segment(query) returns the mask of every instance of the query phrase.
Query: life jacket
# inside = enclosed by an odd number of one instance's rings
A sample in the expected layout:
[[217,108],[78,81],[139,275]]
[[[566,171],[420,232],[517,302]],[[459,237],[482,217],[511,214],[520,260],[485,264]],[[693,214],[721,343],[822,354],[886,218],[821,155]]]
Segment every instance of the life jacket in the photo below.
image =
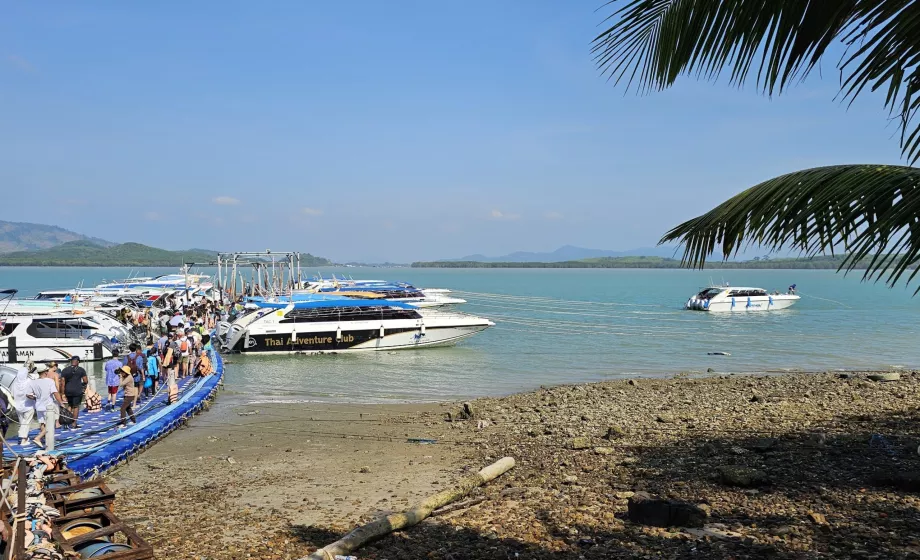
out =
[[201,354],[201,358],[198,364],[198,371],[201,376],[208,376],[214,372],[212,364],[206,352]]
[[99,395],[94,391],[88,388],[85,395],[86,401],[86,411],[89,413],[99,412],[101,409],[101,399]]

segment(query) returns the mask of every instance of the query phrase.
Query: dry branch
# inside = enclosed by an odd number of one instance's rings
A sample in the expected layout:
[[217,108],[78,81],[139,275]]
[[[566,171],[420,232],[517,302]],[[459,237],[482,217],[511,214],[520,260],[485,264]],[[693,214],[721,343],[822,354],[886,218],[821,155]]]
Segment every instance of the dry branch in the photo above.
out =
[[309,556],[300,560],[333,560],[336,555],[347,555],[369,542],[382,537],[392,532],[416,525],[430,515],[433,511],[467,495],[475,488],[481,486],[503,474],[515,466],[515,459],[506,457],[480,470],[477,474],[464,478],[455,486],[431,496],[404,512],[392,514],[357,528],[336,542],[319,549]]

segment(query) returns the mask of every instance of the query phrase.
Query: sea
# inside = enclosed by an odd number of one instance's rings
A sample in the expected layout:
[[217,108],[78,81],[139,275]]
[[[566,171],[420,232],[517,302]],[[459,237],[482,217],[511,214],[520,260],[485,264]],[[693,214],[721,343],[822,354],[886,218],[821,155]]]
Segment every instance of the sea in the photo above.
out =
[[[830,270],[531,269],[323,268],[309,273],[315,275],[405,281],[424,288],[447,288],[468,301],[457,309],[492,319],[497,325],[453,347],[334,355],[227,356],[226,383],[228,391],[251,403],[272,402],[402,403],[440,401],[509,394],[545,386],[644,376],[672,376],[677,374],[736,373],[920,368],[920,296],[913,298],[913,289],[861,281],[861,273],[845,275]],[[176,269],[152,268],[0,267],[0,289],[16,288],[24,298],[43,290],[87,286],[128,277],[176,273]],[[789,310],[762,313],[709,313],[684,310],[684,303],[703,286],[727,283],[733,286],[750,286],[783,291],[794,282],[802,299]],[[89,370],[98,377],[102,366],[92,363]]]

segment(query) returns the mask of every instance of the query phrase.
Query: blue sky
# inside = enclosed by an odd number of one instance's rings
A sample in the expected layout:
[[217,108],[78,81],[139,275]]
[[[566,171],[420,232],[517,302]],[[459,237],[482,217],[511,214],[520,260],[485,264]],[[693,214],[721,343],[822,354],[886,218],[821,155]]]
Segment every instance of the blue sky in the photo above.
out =
[[878,98],[866,98],[850,108],[834,101],[837,74],[829,58],[822,73],[780,97],[769,99],[750,87],[740,88],[685,79],[668,91],[638,97],[606,82],[593,65],[589,45],[606,13],[599,0],[491,0],[304,2],[5,2],[0,27],[0,219],[48,223],[115,241],[136,241],[167,248],[202,247],[227,250],[299,250],[339,259],[407,261],[526,250],[547,252],[565,244],[610,250],[653,245],[666,230],[760,181],[799,168],[838,163],[900,163],[897,132]]

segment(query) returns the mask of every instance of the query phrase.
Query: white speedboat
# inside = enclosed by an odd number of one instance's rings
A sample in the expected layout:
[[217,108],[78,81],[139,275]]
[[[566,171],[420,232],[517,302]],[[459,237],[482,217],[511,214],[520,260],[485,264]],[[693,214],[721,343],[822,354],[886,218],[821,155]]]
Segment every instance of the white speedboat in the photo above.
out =
[[11,300],[17,290],[0,291],[0,299],[10,299],[0,312],[0,362],[22,362],[30,359],[35,362],[52,361],[66,361],[75,356],[87,361],[109,359],[114,349],[132,340],[128,329],[108,314],[71,305],[33,300],[21,301]]
[[450,290],[437,288],[419,289],[410,284],[403,282],[389,282],[378,280],[364,280],[344,279],[340,280],[333,277],[333,279],[320,279],[306,283],[302,290],[294,290],[294,295],[305,294],[335,294],[357,299],[383,299],[405,303],[424,308],[463,304],[466,300],[450,296]]
[[345,298],[336,299],[272,303],[264,302],[260,308],[240,317],[233,324],[221,326],[224,350],[233,352],[258,353],[308,353],[370,351],[405,349],[450,345],[473,335],[495,324],[491,320],[462,313],[420,309],[405,303],[382,300],[356,300]]
[[790,293],[782,294],[778,292],[770,293],[761,288],[741,287],[713,286],[704,289],[689,299],[685,305],[686,309],[703,311],[718,312],[772,311],[789,308],[799,300],[800,296]]

